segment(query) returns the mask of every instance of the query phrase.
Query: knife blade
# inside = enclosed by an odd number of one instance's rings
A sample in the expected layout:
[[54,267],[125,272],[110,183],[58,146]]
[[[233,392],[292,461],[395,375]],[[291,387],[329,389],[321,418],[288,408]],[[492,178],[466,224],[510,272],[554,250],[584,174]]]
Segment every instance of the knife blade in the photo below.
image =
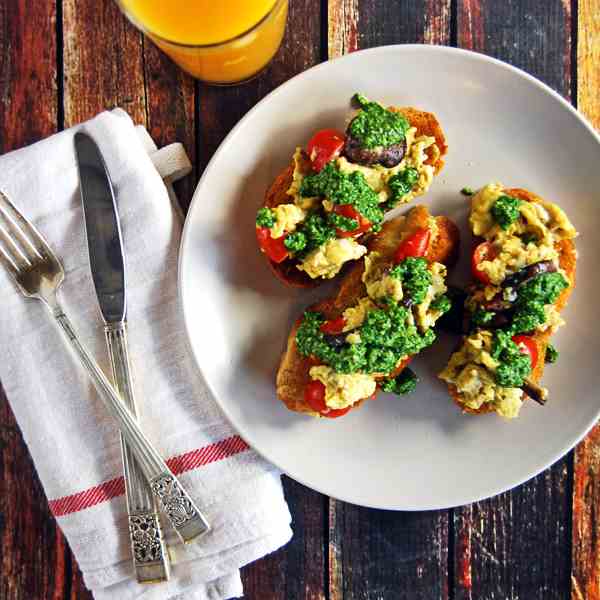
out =
[[122,238],[119,218],[112,183],[102,156],[94,140],[84,132],[78,132],[75,136],[76,153],[79,170],[80,186],[91,271],[98,300],[103,317],[108,324],[126,321],[125,269]]
[[[75,147],[81,182],[80,188],[87,234],[90,263],[99,303],[106,323],[105,331],[117,391],[131,410],[136,410],[126,337],[126,310],[125,273],[122,238],[114,192],[108,171],[99,149],[92,138],[83,132],[75,134]],[[187,543],[209,532],[210,526],[187,492],[162,459],[148,456],[140,463],[132,459],[130,467],[140,467],[160,507],[182,541]],[[136,499],[141,499],[144,489],[138,487]],[[129,453],[124,452],[124,463]]]

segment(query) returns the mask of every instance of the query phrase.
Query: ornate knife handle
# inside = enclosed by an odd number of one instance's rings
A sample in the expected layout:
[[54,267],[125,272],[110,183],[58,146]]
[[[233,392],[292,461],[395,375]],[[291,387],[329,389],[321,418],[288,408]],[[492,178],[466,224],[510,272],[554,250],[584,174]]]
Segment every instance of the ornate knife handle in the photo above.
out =
[[[163,535],[161,525],[150,486],[143,474],[125,440],[121,434],[121,444],[131,546],[135,573],[138,583],[151,583],[169,580],[170,571],[169,557]],[[105,332],[115,388],[134,416],[137,412],[127,343],[126,324],[122,322],[105,326]]]
[[[173,524],[176,531],[185,544],[208,532],[210,528],[208,522],[196,507],[187,493],[172,473],[160,455],[142,431],[133,415],[123,402],[93,358],[80,341],[68,318],[56,302],[52,307],[53,315],[80,361],[90,376],[109,413],[114,417],[121,432],[155,494],[167,517],[174,513],[179,516]],[[165,487],[164,478],[170,478],[170,485]]]

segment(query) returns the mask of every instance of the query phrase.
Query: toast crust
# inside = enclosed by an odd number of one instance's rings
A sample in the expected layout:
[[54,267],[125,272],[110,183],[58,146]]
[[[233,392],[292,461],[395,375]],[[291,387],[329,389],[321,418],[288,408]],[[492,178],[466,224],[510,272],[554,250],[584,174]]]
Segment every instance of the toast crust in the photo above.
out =
[[[555,304],[557,311],[563,310],[575,286],[576,280],[576,263],[577,257],[575,245],[573,240],[562,240],[555,245],[559,255],[559,264],[566,274],[570,285],[562,291]],[[551,331],[535,332],[532,337],[537,349],[539,359],[529,378],[537,384],[542,378],[545,366],[544,357],[552,335]],[[473,409],[465,406],[460,400],[460,395],[454,385],[448,384],[449,392],[454,402],[463,412],[471,414],[482,414],[494,412],[493,406],[483,405],[478,409]],[[507,194],[525,201],[541,203],[542,198],[527,190],[519,188],[506,189]],[[524,393],[524,399],[529,399],[528,395]]]
[[[310,381],[309,370],[315,364],[311,359],[300,355],[296,345],[296,332],[302,321],[302,315],[295,322],[288,338],[287,347],[282,357],[276,378],[276,388],[278,397],[290,410],[318,416],[304,400],[304,389]],[[400,216],[385,223],[380,233],[369,241],[368,250],[379,252],[384,260],[391,260],[400,241],[418,229],[428,227],[429,213],[423,205],[417,205],[405,216]],[[362,280],[364,269],[364,261],[360,260],[352,265],[348,273],[341,283],[335,296],[308,307],[308,311],[321,312],[328,321],[341,316],[344,310],[366,295],[366,289]],[[425,257],[430,261],[440,262],[450,266],[455,262],[458,255],[459,239],[459,230],[450,219],[441,216],[436,218],[438,234]],[[396,377],[410,361],[411,356],[399,365],[392,375]],[[352,407],[358,407],[362,401]]]
[[[417,136],[426,135],[435,138],[439,153],[434,153],[430,147],[425,150],[429,158],[425,163],[434,166],[436,176],[444,166],[444,158],[448,148],[445,136],[439,122],[434,114],[410,107],[399,108],[390,106],[391,111],[402,113],[413,127],[417,127]],[[312,288],[324,283],[322,279],[314,279],[304,272],[297,269],[297,260],[285,260],[281,263],[276,263],[270,260],[264,255],[276,277],[289,287]],[[286,194],[292,183],[294,167],[292,162],[275,179],[266,193],[263,206],[273,208],[281,204],[289,203],[290,197]],[[342,276],[348,272],[347,264],[341,271]]]

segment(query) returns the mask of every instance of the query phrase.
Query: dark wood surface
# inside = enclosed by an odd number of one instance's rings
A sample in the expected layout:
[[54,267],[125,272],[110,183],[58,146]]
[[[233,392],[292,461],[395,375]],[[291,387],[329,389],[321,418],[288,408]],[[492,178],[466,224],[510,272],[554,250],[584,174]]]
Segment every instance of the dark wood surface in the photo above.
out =
[[[290,77],[319,62],[344,53],[383,44],[416,42],[454,45],[494,56],[531,72],[575,104],[600,128],[600,0],[290,0],[290,20],[285,42],[273,64],[259,78],[240,88],[210,88],[186,76],[124,20],[112,0],[0,0],[0,153],[23,146],[114,106],[122,106],[139,122],[145,124],[159,144],[183,141],[196,166],[193,176],[177,188],[183,208],[188,206],[197,178],[228,131],[263,96]],[[517,489],[476,504],[446,511],[409,513],[368,510],[332,500],[286,478],[284,484],[294,521],[295,538],[283,549],[242,570],[247,597],[253,600],[530,600],[600,600],[600,431],[597,427],[579,447],[547,471]],[[0,391],[0,600],[80,600],[90,598],[67,546],[51,515],[25,446],[6,400]]]

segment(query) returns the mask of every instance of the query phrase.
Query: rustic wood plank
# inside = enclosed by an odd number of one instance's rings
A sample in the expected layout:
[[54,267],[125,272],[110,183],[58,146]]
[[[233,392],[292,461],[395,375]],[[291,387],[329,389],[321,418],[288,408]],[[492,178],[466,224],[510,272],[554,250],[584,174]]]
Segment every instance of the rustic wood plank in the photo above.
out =
[[[573,489],[572,562],[572,583],[571,594],[572,600],[600,600],[600,425],[597,425],[576,450]],[[600,0],[580,0],[578,4],[577,67],[577,106],[600,132],[600,70]]]
[[[228,88],[218,88],[201,85],[199,92],[199,165],[202,170],[224,137],[243,115],[259,100],[276,87],[291,77],[318,63],[321,58],[320,21],[321,8],[319,0],[290,0],[288,26],[282,47],[269,67],[254,80],[241,86]],[[325,558],[324,554],[325,536],[325,514],[326,498],[284,477],[286,495],[293,517],[294,538],[286,547],[272,555],[250,565],[242,570],[245,596],[251,600],[324,600]],[[257,207],[260,199],[256,199]]]
[[328,500],[326,496],[310,490],[288,478],[284,477],[284,488],[293,520],[294,537],[287,546],[242,570],[244,583],[245,597],[251,600],[325,600],[325,555],[324,532]]
[[411,43],[448,44],[450,40],[450,22],[451,4],[450,0],[413,0],[405,2],[385,2],[380,0],[339,0],[328,0],[328,46],[330,59],[360,49],[388,44]]
[[330,600],[358,599],[363,600],[427,600],[448,598],[448,524],[447,511],[405,513],[368,509],[332,500],[330,511],[330,575],[329,586]]
[[[48,510],[46,499],[4,392],[0,385],[0,597],[4,600],[27,600],[33,598],[60,600],[69,592],[68,571],[69,553],[64,540]],[[56,131],[58,124],[56,73],[57,56],[56,42],[56,7],[54,2],[37,2],[33,0],[8,0],[0,5],[0,154],[31,143]]]
[[144,74],[147,118],[146,125],[152,137],[159,147],[177,141],[184,145],[194,168],[193,172],[182,181],[175,184],[178,199],[184,210],[188,207],[197,182],[196,171],[195,81],[178,67],[147,38],[143,38]]
[[126,22],[115,2],[107,0],[63,0],[64,73],[64,114],[66,127],[87,120],[103,110],[119,106],[127,111],[137,123],[146,122],[146,105],[141,34]]
[[[559,600],[567,597],[570,586],[569,577],[570,486],[569,479],[571,460],[569,455],[528,483],[502,495],[454,511],[454,599],[461,600],[483,598]],[[532,73],[569,99],[571,88],[571,3],[558,0],[523,0],[519,2],[495,2],[491,0],[458,0],[457,45],[494,56]]]
[[[330,505],[329,528],[329,594],[331,600],[354,599],[427,599],[448,597],[448,511],[420,513],[399,513],[371,510],[332,500]],[[445,44],[450,43],[450,1],[420,0],[405,2],[385,2],[380,0],[328,0],[328,54],[331,58],[360,49],[386,44],[415,42]]]

